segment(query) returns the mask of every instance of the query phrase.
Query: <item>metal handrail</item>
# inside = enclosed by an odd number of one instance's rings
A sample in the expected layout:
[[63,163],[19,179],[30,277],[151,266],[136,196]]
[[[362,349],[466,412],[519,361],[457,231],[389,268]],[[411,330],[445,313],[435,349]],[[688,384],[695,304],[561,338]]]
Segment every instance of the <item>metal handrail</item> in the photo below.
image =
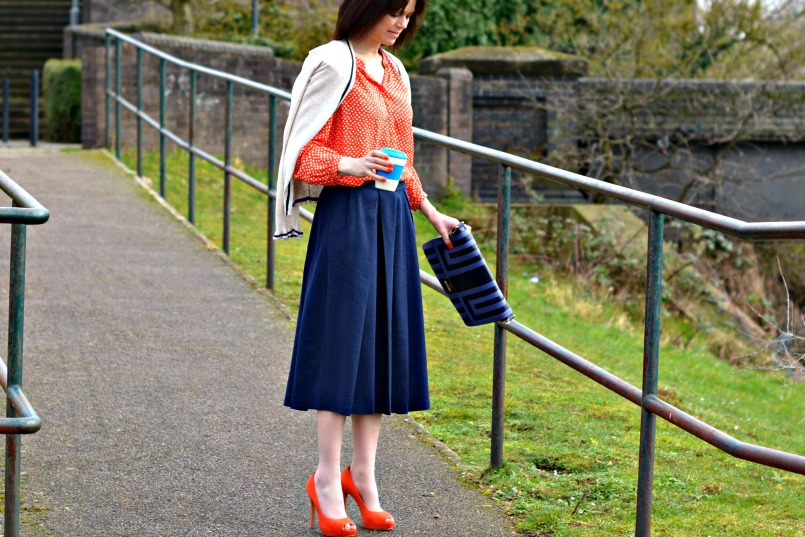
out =
[[8,335],[8,366],[0,360],[0,384],[6,393],[6,418],[0,418],[0,433],[6,434],[4,522],[4,535],[11,537],[20,537],[20,474],[21,435],[34,433],[41,429],[42,421],[33,408],[22,389],[25,276],[26,238],[27,225],[44,224],[49,218],[49,212],[32,196],[0,170],[0,189],[12,199],[12,207],[0,209],[0,223],[11,224]]
[[0,208],[0,223],[37,225],[45,223],[49,218],[49,211],[43,206],[31,195],[15,182],[10,177],[0,170],[0,189],[4,192],[11,198],[15,205],[12,207],[4,207]]
[[[29,139],[31,147],[37,147],[39,139],[39,122],[40,70],[33,70],[31,74],[30,91],[29,97],[30,101],[30,120]],[[11,88],[9,77],[5,76],[2,82],[2,90],[0,93],[0,142],[9,143],[10,127]]]
[[[727,234],[750,240],[785,240],[805,238],[805,221],[750,223],[535,162],[527,159],[414,127],[415,139],[474,157],[497,163],[499,167],[499,193],[497,239],[497,281],[505,294],[508,286],[508,236],[511,202],[511,173],[513,169],[532,174],[575,188],[605,196],[649,211],[648,254],[643,384],[641,390],[516,321],[496,323],[495,330],[491,463],[493,467],[503,463],[503,408],[505,381],[506,331],[512,334],[635,404],[641,408],[641,434],[635,536],[650,536],[654,451],[656,431],[655,416],[660,417],[717,448],[737,458],[805,475],[805,457],[739,441],[732,437],[658,398],[658,378],[664,215],[670,216]],[[160,193],[164,198],[164,139],[168,138],[190,153],[189,200],[192,200],[194,156],[201,157],[225,172],[224,249],[228,253],[229,179],[234,176],[267,195],[269,200],[267,266],[267,287],[273,288],[273,203],[277,195],[272,186],[275,169],[276,127],[276,99],[290,100],[288,92],[226,73],[181,60],[114,30],[106,29],[107,75],[106,79],[107,147],[111,147],[110,126],[110,99],[115,100],[115,155],[120,160],[120,105],[135,114],[138,122],[138,173],[141,177],[141,122],[145,122],[160,132]],[[270,98],[269,177],[267,185],[231,165],[231,132],[232,84],[237,84],[268,93]],[[195,100],[195,77],[197,73],[227,80],[226,125],[226,155],[223,161],[194,146],[192,138]],[[190,70],[191,76],[190,139],[186,141],[168,129],[164,123],[165,61]],[[141,55],[143,50],[160,58],[160,122],[143,113]],[[137,47],[138,83],[138,102],[136,106],[122,98],[120,88],[120,41]],[[438,279],[420,270],[422,283],[445,295]],[[115,38],[115,90],[111,89],[110,52],[111,38]],[[301,209],[301,216],[312,222],[312,212]],[[190,202],[188,209],[191,223],[193,208]]]
[[262,91],[270,95],[288,100],[292,97],[289,92],[255,81],[186,61],[171,55],[111,28],[107,28],[106,33],[122,41],[133,45],[145,52],[176,65],[201,74],[206,74],[220,79],[229,81],[243,86]]
[[426,142],[541,177],[584,191],[602,195],[635,206],[655,211],[737,237],[750,240],[799,239],[805,238],[805,221],[752,223],[711,212],[658,196],[623,187],[557,168],[497,150],[428,131],[414,127],[415,137]]

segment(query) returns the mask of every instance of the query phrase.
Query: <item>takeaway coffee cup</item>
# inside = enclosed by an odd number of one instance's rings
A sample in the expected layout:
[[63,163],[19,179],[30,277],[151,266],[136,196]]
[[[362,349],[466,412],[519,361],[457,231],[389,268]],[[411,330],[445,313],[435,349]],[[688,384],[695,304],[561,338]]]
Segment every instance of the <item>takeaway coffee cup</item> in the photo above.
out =
[[393,167],[391,173],[384,170],[378,170],[377,174],[385,178],[385,181],[375,180],[376,188],[391,191],[397,190],[396,189],[402,174],[407,158],[405,152],[390,148],[382,148],[380,151],[387,155]]

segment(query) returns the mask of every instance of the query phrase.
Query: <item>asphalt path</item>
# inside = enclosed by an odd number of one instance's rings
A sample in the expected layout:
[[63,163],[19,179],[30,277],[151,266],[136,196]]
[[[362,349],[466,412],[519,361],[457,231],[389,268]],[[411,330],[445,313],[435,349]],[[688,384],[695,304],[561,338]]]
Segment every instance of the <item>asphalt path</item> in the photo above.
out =
[[[106,156],[97,152],[63,151],[58,146],[33,149],[0,147],[0,168],[48,208],[52,216],[45,225],[28,227],[24,391],[45,423],[40,432],[23,438],[23,535],[92,536],[314,536],[319,532],[308,528],[308,502],[303,485],[315,466],[315,413],[288,410],[281,405],[293,339],[293,322],[282,307],[247,281]],[[384,507],[397,517],[396,536],[511,536],[504,513],[487,498],[459,483],[456,467],[400,417],[385,418],[378,459],[378,478]],[[9,225],[0,226],[0,283],[7,290]],[[6,318],[7,299],[1,298],[0,313]],[[344,446],[343,461],[350,460],[349,445]],[[360,520],[352,501],[349,515]],[[360,528],[359,535],[375,534]]]

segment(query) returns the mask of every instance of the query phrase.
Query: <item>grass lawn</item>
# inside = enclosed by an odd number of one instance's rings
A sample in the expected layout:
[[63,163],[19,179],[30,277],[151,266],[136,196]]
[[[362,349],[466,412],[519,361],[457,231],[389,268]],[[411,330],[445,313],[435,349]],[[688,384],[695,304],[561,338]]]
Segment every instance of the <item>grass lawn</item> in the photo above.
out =
[[[505,467],[489,471],[493,327],[465,327],[447,299],[428,289],[423,290],[433,410],[414,414],[414,418],[459,455],[458,469],[466,481],[499,501],[525,536],[626,536],[634,533],[640,409],[514,337],[508,336],[505,443]],[[805,536],[805,477],[736,460],[665,422],[658,419],[653,518],[653,536]],[[805,384],[791,384],[783,374],[738,369],[709,353],[703,332],[685,349],[672,345],[665,336],[660,359],[660,386],[663,399],[743,441],[805,455]],[[589,289],[582,282],[557,276],[538,267],[511,263],[509,299],[520,322],[639,387],[642,369],[642,327],[618,303]],[[265,280],[266,197],[233,177],[231,258],[261,282]],[[222,242],[223,172],[198,163],[196,226],[218,245]],[[307,239],[277,242],[276,295],[293,311],[297,306]],[[170,156],[166,199],[183,214],[187,213],[186,186],[187,155],[175,153]],[[435,235],[426,220],[417,212],[415,218],[420,244]],[[158,179],[158,155],[149,153],[144,164],[144,175]],[[664,333],[685,330],[670,315],[663,320]],[[127,150],[123,160],[134,169],[133,151]],[[265,181],[265,173],[248,169],[253,176]],[[486,250],[487,261],[493,265],[492,250]]]

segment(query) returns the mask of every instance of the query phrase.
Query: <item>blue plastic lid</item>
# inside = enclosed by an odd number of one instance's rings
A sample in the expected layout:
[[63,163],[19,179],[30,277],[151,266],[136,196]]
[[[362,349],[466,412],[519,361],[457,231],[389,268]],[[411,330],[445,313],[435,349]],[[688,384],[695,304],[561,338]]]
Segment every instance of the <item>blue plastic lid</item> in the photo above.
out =
[[391,158],[408,159],[405,153],[401,151],[395,149],[389,148],[381,148],[381,151]]

